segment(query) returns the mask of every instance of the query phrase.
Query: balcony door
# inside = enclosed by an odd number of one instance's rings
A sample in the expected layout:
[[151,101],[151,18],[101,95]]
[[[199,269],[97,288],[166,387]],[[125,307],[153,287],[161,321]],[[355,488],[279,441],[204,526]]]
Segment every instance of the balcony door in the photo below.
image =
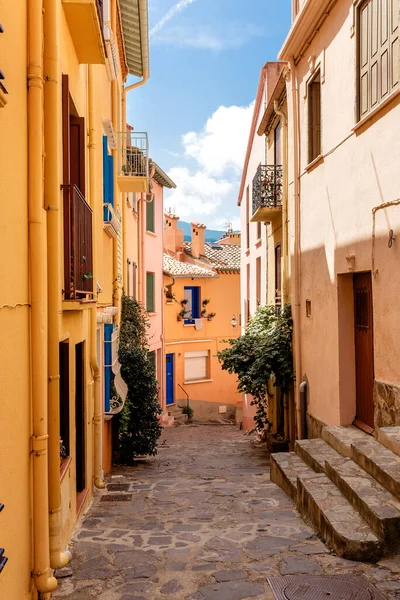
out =
[[79,117],[73,114],[74,106],[69,91],[69,81],[67,75],[62,75],[62,107],[63,129],[63,181],[64,185],[74,185],[78,187],[83,197],[85,197],[85,122],[83,117]]
[[282,139],[281,132],[281,125],[280,120],[275,127],[274,132],[274,164],[277,165],[282,165],[282,146],[281,137]]

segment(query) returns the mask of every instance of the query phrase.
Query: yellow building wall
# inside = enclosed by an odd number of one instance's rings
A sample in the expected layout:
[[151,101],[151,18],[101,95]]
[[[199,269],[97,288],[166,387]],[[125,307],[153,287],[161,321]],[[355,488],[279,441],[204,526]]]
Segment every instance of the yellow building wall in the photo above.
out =
[[1,408],[0,429],[1,449],[0,472],[0,503],[5,504],[0,516],[0,544],[9,560],[0,576],[0,598],[31,599],[32,585],[30,574],[32,568],[31,503],[31,488],[32,466],[30,451],[31,423],[29,348],[30,344],[29,331],[28,233],[27,176],[27,87],[26,83],[27,63],[27,2],[6,2],[1,5],[0,21],[4,27],[4,32],[0,37],[0,66],[6,77],[4,82],[9,93],[7,105],[0,109],[0,191],[1,221],[0,247],[2,259],[0,263],[0,365],[1,381],[0,402]]
[[[240,336],[240,326],[234,329],[231,324],[233,314],[239,321],[240,307],[240,274],[224,274],[215,279],[207,278],[200,279],[182,278],[176,279],[171,291],[175,294],[177,302],[165,302],[165,354],[174,354],[174,390],[175,404],[183,405],[186,401],[186,396],[179,387],[179,383],[186,390],[190,397],[195,413],[195,418],[217,417],[219,406],[228,406],[227,416],[234,412],[237,404],[241,403],[241,396],[237,391],[236,376],[223,371],[216,357],[216,353],[226,347],[225,340]],[[184,286],[201,286],[201,302],[205,299],[209,299],[210,303],[206,307],[208,313],[215,312],[216,316],[210,321],[204,318],[201,330],[196,330],[194,325],[185,325],[183,321],[178,321],[177,316],[181,309],[180,301],[184,299]],[[184,374],[184,352],[209,351],[209,367],[208,380],[200,383],[186,382]],[[165,285],[171,284],[171,278],[166,276],[163,281]]]

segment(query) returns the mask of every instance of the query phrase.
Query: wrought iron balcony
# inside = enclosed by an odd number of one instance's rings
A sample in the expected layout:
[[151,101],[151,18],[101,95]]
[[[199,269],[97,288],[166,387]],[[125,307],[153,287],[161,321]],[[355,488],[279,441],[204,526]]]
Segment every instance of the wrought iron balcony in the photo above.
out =
[[252,222],[267,222],[272,220],[274,216],[282,210],[283,190],[283,169],[281,165],[260,165],[253,180],[252,189]]
[[117,150],[118,154],[117,169],[117,179],[119,187],[122,192],[140,192],[144,193],[149,191],[149,169],[148,146],[148,138],[147,133],[129,131],[117,133]]
[[63,203],[64,213],[64,288],[65,300],[75,300],[93,296],[93,260],[92,237],[92,210],[76,185],[62,185],[64,199]]

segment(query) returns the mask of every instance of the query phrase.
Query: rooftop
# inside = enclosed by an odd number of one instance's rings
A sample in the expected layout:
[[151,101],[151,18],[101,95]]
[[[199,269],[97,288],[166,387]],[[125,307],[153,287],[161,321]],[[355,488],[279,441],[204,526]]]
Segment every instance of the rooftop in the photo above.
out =
[[[240,273],[241,251],[240,245],[230,245],[205,242],[205,256],[200,259],[206,265],[214,269],[219,273]],[[190,256],[192,246],[191,242],[184,242],[184,251]]]
[[178,259],[167,254],[164,254],[163,267],[164,273],[173,277],[180,278],[186,277],[205,278],[214,278],[218,276],[215,270],[209,267],[201,267],[195,264],[188,262],[178,260]]

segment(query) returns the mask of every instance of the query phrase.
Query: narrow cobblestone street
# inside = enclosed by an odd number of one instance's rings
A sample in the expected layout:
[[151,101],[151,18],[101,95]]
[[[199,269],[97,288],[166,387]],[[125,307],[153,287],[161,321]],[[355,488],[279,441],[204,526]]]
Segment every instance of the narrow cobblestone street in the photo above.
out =
[[[138,461],[136,467],[115,469],[108,481],[109,489],[98,495],[75,535],[72,550],[74,556],[71,566],[64,570],[55,598],[118,600],[240,600],[248,598],[268,600],[274,599],[267,581],[267,576],[305,574],[316,575],[347,573],[365,575],[388,599],[400,598],[400,557],[383,560],[378,566],[342,560],[331,553],[299,516],[293,504],[277,486],[270,482],[268,460],[265,450],[256,440],[231,426],[194,425],[164,430],[157,457]],[[119,501],[110,501],[113,494]]]

